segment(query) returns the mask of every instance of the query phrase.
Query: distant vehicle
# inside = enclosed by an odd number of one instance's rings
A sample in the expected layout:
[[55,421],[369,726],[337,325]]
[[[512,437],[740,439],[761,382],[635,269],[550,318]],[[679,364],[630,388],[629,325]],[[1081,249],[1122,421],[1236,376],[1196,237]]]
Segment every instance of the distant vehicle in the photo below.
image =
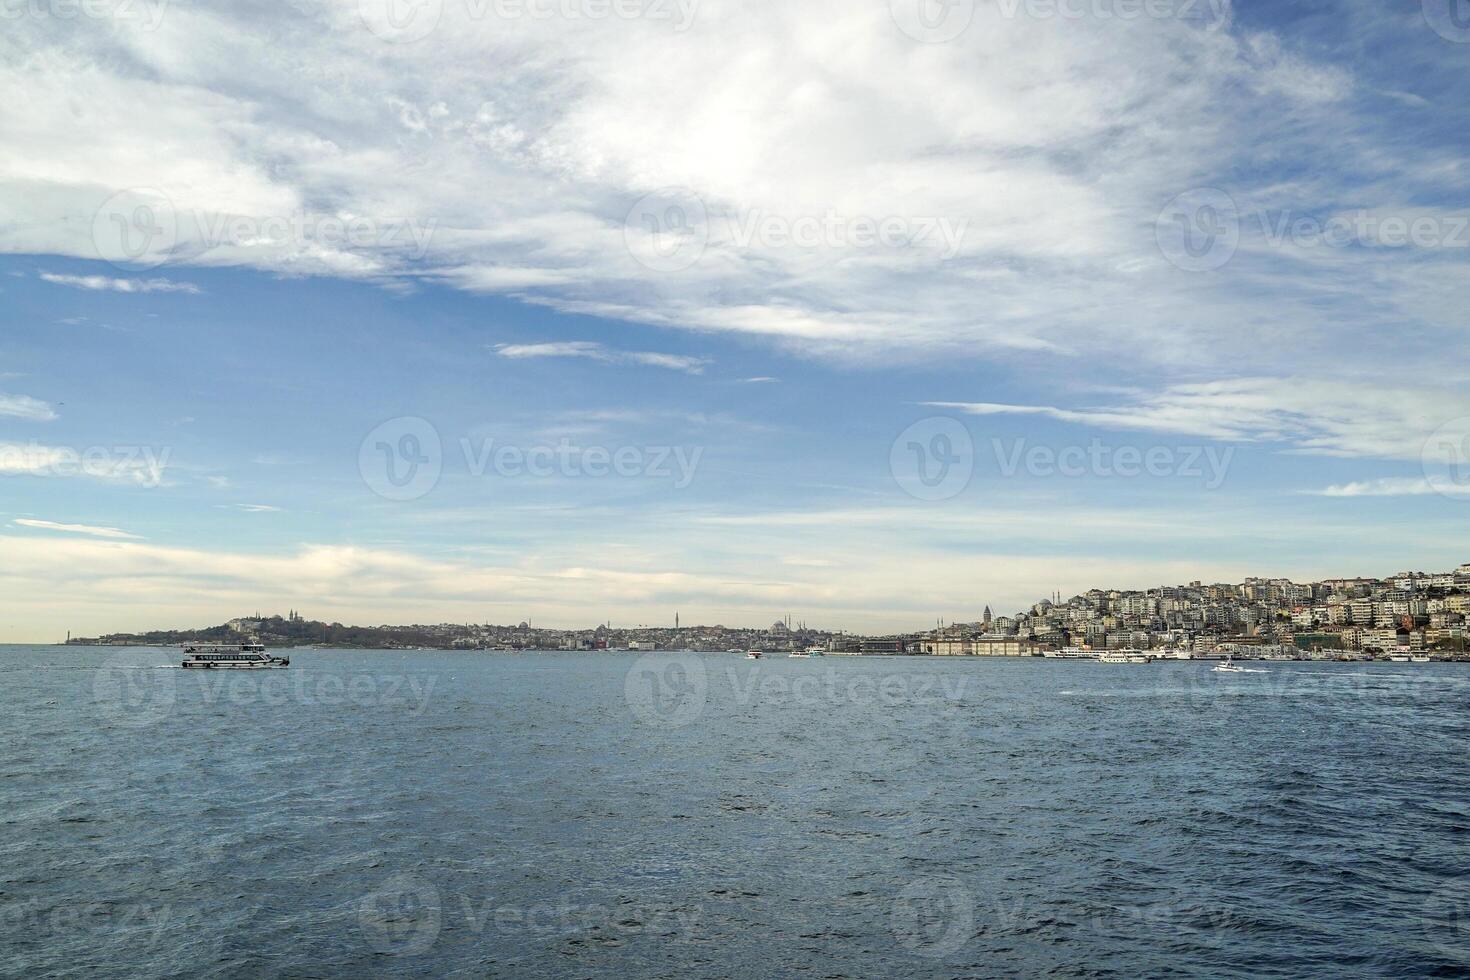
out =
[[186,669],[264,669],[290,666],[288,657],[270,655],[263,644],[247,643],[236,646],[218,645],[188,645],[184,647],[185,658],[180,666]]

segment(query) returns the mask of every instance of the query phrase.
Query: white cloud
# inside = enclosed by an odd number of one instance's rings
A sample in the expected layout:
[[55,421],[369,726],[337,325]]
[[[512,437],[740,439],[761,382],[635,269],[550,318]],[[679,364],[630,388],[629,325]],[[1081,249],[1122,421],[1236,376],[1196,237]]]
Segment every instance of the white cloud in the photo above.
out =
[[584,358],[610,364],[633,364],[670,369],[700,375],[708,363],[708,359],[690,356],[650,352],[614,350],[600,343],[583,341],[568,341],[515,345],[501,344],[493,348],[499,356],[514,359],[549,358]]
[[112,539],[121,539],[140,540],[139,536],[114,528],[74,524],[58,523],[44,520],[17,518],[13,523],[19,526],[65,533]]
[[1470,484],[1442,477],[1399,478],[1395,477],[1354,482],[1329,486],[1320,490],[1308,491],[1310,495],[1330,497],[1385,497],[1438,495],[1452,497],[1470,496]]
[[199,294],[203,291],[196,285],[162,278],[142,279],[127,279],[93,275],[68,275],[43,273],[38,277],[49,283],[93,291],[112,291],[126,293],[166,293],[175,292],[193,294]]
[[[1247,230],[1237,259],[1214,275],[1186,275],[1161,256],[1154,221],[1171,196],[1199,185],[1225,184],[1242,208],[1331,213],[1344,205],[1383,208],[1464,185],[1457,147],[1405,145],[1392,123],[1361,111],[1355,65],[1320,60],[1266,32],[1219,20],[1007,17],[999,5],[979,3],[970,29],[949,44],[919,44],[896,27],[887,4],[829,0],[769,5],[703,0],[687,30],[657,19],[476,18],[493,5],[446,3],[437,31],[417,43],[389,43],[365,29],[358,0],[302,0],[285,12],[292,42],[277,43],[253,6],[212,2],[171,6],[155,31],[113,21],[20,19],[7,28],[29,55],[0,67],[0,87],[28,95],[0,106],[8,153],[0,158],[0,250],[98,257],[100,236],[118,235],[143,208],[155,219],[146,257],[179,265],[234,266],[399,283],[418,278],[676,329],[746,333],[807,353],[871,361],[1042,350],[1216,368],[1245,356],[1313,357],[1315,363],[1375,363],[1371,352],[1319,336],[1332,316],[1366,334],[1413,329],[1425,337],[1454,342],[1467,257],[1385,250],[1261,248],[1259,229]],[[699,253],[686,269],[659,258],[686,225]],[[1259,163],[1310,160],[1318,177],[1284,181]],[[1444,47],[1421,22],[1385,17],[1382,28]],[[865,222],[902,231],[886,244],[861,232]],[[964,234],[935,248],[941,227]],[[333,229],[364,221],[357,239]],[[1316,167],[1329,144],[1335,166]]]
[[929,406],[978,415],[1035,415],[1102,428],[1191,435],[1215,440],[1284,443],[1302,454],[1417,460],[1434,457],[1441,440],[1452,449],[1470,444],[1470,394],[1463,390],[1425,385],[1402,387],[1356,381],[1328,381],[1306,378],[1242,378],[1215,382],[1172,385],[1155,394],[1138,394],[1121,403],[1082,409],[976,402],[925,402]]
[[8,395],[0,392],[0,417],[16,418],[29,421],[53,421],[59,417],[49,404],[31,397],[22,395]]

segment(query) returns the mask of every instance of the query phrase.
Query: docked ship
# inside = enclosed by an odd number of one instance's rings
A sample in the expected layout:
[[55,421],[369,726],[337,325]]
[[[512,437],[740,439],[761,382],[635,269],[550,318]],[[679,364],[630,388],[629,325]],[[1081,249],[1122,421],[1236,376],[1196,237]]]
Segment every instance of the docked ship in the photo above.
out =
[[188,645],[184,647],[185,658],[181,665],[185,669],[263,669],[289,666],[289,657],[270,655],[262,643],[246,643],[237,645]]
[[1103,653],[1098,659],[1101,663],[1118,664],[1145,664],[1151,662],[1152,658],[1141,650],[1131,649],[1121,649]]
[[1059,650],[1050,650],[1044,651],[1043,656],[1047,658],[1073,660],[1098,660],[1100,655],[1097,651],[1088,650],[1077,647],[1067,647]]

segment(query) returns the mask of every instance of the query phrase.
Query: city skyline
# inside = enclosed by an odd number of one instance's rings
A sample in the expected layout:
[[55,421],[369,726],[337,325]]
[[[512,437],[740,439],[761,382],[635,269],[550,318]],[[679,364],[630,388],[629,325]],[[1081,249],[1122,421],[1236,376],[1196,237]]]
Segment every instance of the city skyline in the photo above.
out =
[[[3,61],[0,78],[27,97],[1,106],[0,380],[0,643],[227,618],[244,608],[304,606],[343,622],[524,618],[573,622],[613,613],[646,622],[676,607],[703,621],[761,622],[774,607],[876,633],[963,614],[974,595],[1006,608],[1057,589],[1259,574],[1310,580],[1341,570],[1458,564],[1470,499],[1470,393],[1463,365],[1463,284],[1470,273],[1470,81],[1463,69],[1470,38],[1442,5],[1348,2],[1317,10],[1262,3],[1157,3],[1128,18],[1028,3],[952,4],[937,23],[899,3],[746,9],[713,0],[555,23],[482,4],[413,4],[408,22],[346,0],[291,8],[294,41],[217,56],[219,31],[244,37],[279,28],[250,6],[147,3],[62,19],[41,5],[7,22],[5,43],[37,55]],[[329,109],[301,76],[341,79]]]

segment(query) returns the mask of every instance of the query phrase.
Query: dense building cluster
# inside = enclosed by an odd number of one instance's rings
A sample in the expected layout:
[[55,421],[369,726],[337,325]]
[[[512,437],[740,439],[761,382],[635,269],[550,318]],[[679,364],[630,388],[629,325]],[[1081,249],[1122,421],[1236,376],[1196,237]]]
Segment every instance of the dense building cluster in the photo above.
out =
[[1210,653],[1251,653],[1268,656],[1340,655],[1385,656],[1424,652],[1456,657],[1465,654],[1467,616],[1470,612],[1470,566],[1443,573],[1404,572],[1385,579],[1357,578],[1298,583],[1283,579],[1249,578],[1238,584],[1191,584],[1138,591],[1092,590],[1065,600],[1057,595],[1013,616],[992,617],[988,609],[980,622],[938,628],[917,638],[921,652],[939,655],[1013,655],[1065,648],[1165,650]]

